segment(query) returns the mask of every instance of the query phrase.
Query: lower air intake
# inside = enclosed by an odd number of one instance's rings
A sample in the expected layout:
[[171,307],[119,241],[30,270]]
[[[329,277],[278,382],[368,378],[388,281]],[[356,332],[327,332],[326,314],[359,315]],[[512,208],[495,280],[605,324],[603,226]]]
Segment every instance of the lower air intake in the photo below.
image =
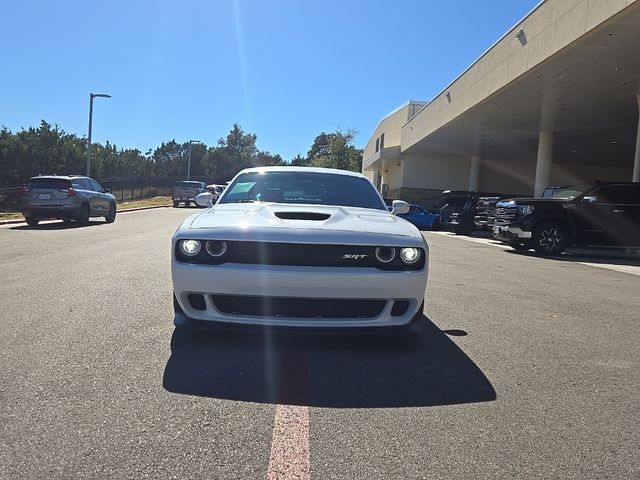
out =
[[224,314],[249,316],[295,318],[319,318],[328,319],[335,318],[364,319],[377,317],[383,310],[386,304],[385,300],[336,299],[316,298],[298,298],[226,295],[212,295],[212,299],[217,309]]

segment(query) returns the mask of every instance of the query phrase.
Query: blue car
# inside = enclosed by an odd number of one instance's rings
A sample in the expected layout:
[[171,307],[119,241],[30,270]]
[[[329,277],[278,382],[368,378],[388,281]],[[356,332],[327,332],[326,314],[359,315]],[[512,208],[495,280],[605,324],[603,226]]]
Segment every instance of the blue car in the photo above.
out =
[[408,221],[421,230],[434,230],[440,228],[440,216],[438,212],[429,211],[415,205],[411,204],[408,212],[404,214],[398,214],[398,216]]

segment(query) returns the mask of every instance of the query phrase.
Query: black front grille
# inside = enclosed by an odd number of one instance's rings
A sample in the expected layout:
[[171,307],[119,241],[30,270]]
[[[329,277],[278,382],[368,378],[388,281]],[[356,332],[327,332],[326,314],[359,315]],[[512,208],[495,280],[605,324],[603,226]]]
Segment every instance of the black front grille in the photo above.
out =
[[394,260],[386,264],[378,261],[375,254],[376,246],[348,245],[326,245],[241,241],[227,241],[226,253],[219,257],[213,257],[207,253],[204,243],[199,254],[193,258],[188,258],[182,255],[176,243],[176,257],[180,262],[216,265],[227,263],[266,265],[309,266],[328,267],[372,267],[384,270],[421,270],[425,264],[425,253],[423,249],[421,258],[415,265],[407,265],[402,262],[397,248]]
[[325,319],[340,318],[362,319],[378,317],[386,305],[386,300],[335,299],[317,298],[298,298],[231,295],[212,295],[211,297],[217,309],[224,314],[249,316],[295,318],[321,318]]
[[497,206],[495,214],[495,220],[494,225],[507,225],[511,223],[515,219],[517,215],[517,207],[507,207]]

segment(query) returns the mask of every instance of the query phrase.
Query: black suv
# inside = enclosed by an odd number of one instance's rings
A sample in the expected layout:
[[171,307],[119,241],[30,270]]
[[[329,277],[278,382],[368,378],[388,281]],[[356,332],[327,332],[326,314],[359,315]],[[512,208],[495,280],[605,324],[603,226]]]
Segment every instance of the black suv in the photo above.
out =
[[501,199],[509,196],[492,193],[484,193],[468,191],[444,191],[442,197],[437,204],[440,209],[440,220],[445,229],[449,229],[459,235],[468,235],[477,230],[489,230],[493,224],[494,220],[495,205]]
[[570,246],[591,246],[640,248],[640,183],[608,182],[589,186],[584,185],[561,188],[556,188],[549,198],[517,198],[498,202],[496,208],[496,217],[493,229],[493,236],[520,250],[534,249],[539,254],[558,255]]

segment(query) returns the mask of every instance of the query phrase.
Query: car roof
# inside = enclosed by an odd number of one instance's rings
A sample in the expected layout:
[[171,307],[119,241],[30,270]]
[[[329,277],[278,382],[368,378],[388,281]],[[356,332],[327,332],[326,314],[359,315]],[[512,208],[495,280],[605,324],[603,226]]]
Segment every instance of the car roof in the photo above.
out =
[[68,180],[78,178],[91,178],[89,177],[77,175],[37,175],[39,176],[34,176],[30,178],[30,180],[37,179],[59,179]]
[[636,186],[640,186],[640,182],[617,181],[608,181],[606,182],[601,182],[595,183],[591,185],[593,188],[610,185],[623,185],[627,186],[629,185]]
[[337,174],[363,178],[368,178],[362,173],[338,169],[315,167],[282,166],[270,166],[268,167],[255,167],[244,169],[239,173],[255,173],[278,172],[296,172],[319,173]]

